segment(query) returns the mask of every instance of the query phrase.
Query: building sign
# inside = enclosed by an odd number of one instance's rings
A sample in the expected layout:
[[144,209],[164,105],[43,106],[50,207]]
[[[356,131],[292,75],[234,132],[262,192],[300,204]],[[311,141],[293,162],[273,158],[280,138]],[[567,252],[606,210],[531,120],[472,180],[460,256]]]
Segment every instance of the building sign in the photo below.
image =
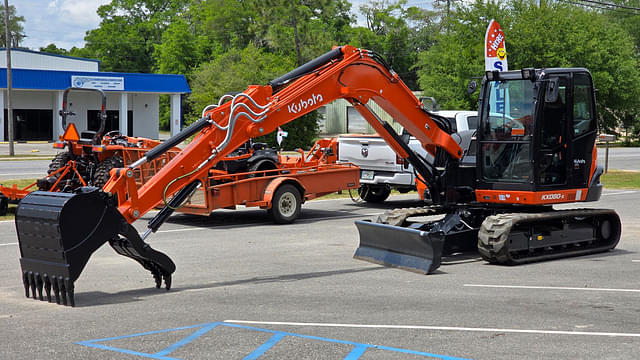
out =
[[88,76],[71,76],[71,83],[73,87],[82,88],[94,89],[124,91],[124,77],[110,77]]

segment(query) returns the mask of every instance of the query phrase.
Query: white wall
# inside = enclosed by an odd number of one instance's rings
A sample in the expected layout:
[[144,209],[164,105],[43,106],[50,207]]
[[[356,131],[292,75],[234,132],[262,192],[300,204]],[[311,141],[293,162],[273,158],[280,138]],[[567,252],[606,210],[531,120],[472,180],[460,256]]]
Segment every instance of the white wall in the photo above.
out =
[[[68,71],[76,71],[99,72],[99,62],[74,58],[63,57],[40,53],[25,52],[11,49],[11,62],[12,68],[49,70]],[[6,50],[0,50],[0,67],[6,68]]]
[[129,94],[128,103],[129,110],[133,110],[133,136],[155,139],[159,138],[159,94]]
[[[133,136],[159,139],[159,94],[127,94],[127,111],[133,111]],[[50,109],[53,114],[53,141],[63,132],[58,130],[61,125],[61,119],[58,112],[62,105],[62,91],[27,91],[13,90],[12,95],[12,109]],[[99,110],[101,105],[101,98],[98,93],[73,91],[68,94],[68,108],[77,115],[67,117],[67,122],[74,122],[79,132],[87,130],[87,110]],[[107,105],[106,110],[120,110],[121,102],[121,92],[107,92]],[[3,126],[2,116],[0,113],[0,126]],[[5,94],[4,99],[4,109],[7,105]],[[0,131],[2,137],[4,131]]]

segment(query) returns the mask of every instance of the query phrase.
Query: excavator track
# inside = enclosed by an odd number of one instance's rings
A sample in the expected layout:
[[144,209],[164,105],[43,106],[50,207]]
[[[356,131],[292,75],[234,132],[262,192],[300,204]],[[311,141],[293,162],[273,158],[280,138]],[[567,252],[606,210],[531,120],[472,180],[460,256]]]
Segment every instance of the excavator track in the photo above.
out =
[[512,265],[602,252],[615,248],[621,236],[621,225],[619,217],[614,210],[606,209],[575,209],[571,210],[553,210],[541,213],[506,213],[488,216],[482,224],[478,234],[478,249],[484,260],[494,264]]

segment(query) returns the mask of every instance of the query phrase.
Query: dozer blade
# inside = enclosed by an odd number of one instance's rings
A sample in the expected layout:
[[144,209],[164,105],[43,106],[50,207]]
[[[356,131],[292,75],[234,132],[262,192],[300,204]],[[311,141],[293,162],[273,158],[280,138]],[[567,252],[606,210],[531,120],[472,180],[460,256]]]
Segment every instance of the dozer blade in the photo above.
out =
[[429,274],[439,268],[445,239],[440,233],[429,233],[425,231],[367,221],[355,221],[360,237],[360,244],[355,253],[354,258],[382,265],[399,268],[423,274]]
[[26,296],[44,300],[43,288],[50,303],[55,295],[56,303],[74,306],[74,284],[93,253],[108,240],[119,254],[131,257],[153,273],[158,288],[160,279],[164,278],[169,289],[171,275],[175,270],[175,265],[167,256],[154,250],[140,238],[137,232],[119,213],[114,203],[115,199],[97,188],[85,187],[73,193],[35,191],[24,198],[18,206],[15,220],[21,255],[20,259]]

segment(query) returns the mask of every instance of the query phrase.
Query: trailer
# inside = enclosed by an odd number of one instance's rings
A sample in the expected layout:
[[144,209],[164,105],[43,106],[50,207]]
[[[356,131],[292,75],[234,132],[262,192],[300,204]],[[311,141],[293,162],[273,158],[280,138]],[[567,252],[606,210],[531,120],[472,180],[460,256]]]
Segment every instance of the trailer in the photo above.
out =
[[358,189],[361,169],[352,163],[336,163],[337,139],[324,139],[318,141],[306,155],[301,149],[298,155],[279,155],[277,168],[255,171],[232,173],[214,168],[209,169],[208,174],[200,179],[200,186],[178,211],[187,214],[208,215],[217,209],[235,209],[239,206],[250,207],[258,207],[266,210],[276,223],[282,224],[291,223],[299,216],[302,204],[308,200],[344,190]]

